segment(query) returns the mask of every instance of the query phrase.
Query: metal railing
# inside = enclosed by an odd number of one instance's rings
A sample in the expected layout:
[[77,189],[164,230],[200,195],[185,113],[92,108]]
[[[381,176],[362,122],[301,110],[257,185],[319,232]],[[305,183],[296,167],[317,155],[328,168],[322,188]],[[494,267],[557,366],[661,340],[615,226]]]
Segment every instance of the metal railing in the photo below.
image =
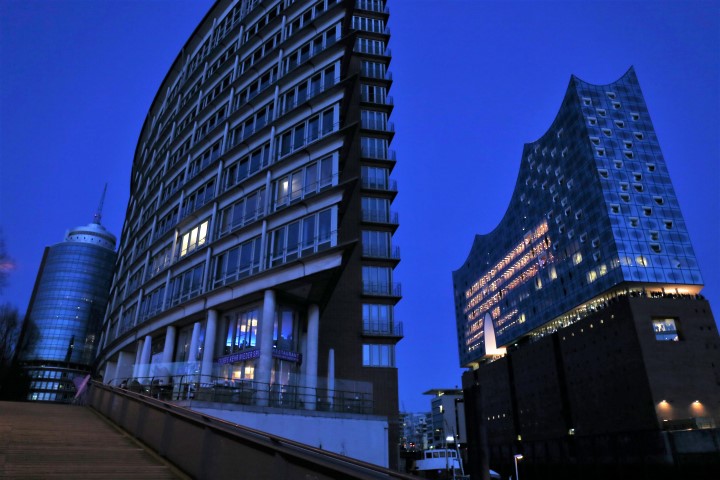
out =
[[380,296],[388,296],[401,297],[401,284],[393,282],[381,283],[371,283],[363,282],[363,293],[367,295]]
[[220,403],[240,405],[263,406],[295,410],[307,410],[309,405],[314,405],[313,410],[340,413],[371,415],[374,411],[374,401],[371,393],[345,390],[335,390],[324,388],[313,388],[297,385],[285,385],[264,383],[253,380],[239,380],[196,374],[114,379],[111,385],[157,399],[168,401],[187,401]]

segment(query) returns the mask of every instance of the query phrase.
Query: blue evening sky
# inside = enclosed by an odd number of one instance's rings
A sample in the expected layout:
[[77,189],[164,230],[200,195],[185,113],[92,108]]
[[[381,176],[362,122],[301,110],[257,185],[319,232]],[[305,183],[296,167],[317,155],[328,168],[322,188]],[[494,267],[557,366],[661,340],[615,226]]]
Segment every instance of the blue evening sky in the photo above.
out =
[[[400,213],[401,225],[395,238],[403,256],[395,278],[403,284],[403,296],[395,316],[404,323],[405,338],[397,347],[402,410],[429,410],[429,399],[420,393],[431,388],[460,386],[451,274],[465,259],[475,234],[490,232],[504,215],[516,181],[523,144],[539,138],[553,121],[572,73],[591,83],[607,84],[635,65],[700,264],[706,286],[703,293],[720,312],[720,133],[720,3],[713,1],[539,1],[391,0],[393,94],[398,164],[393,176],[398,180],[400,193],[393,207]],[[0,299],[26,310],[44,247],[61,241],[66,230],[91,221],[105,182],[109,183],[102,223],[119,237],[129,194],[130,171],[137,138],[148,109],[169,66],[212,2],[207,0],[102,1],[86,0],[1,0],[0,5],[0,222],[7,248],[17,264]]]

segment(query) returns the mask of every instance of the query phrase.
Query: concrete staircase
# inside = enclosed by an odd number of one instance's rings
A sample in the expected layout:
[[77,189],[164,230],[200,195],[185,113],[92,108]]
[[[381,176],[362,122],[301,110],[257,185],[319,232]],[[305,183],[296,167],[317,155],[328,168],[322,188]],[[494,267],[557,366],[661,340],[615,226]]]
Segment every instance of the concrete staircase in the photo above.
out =
[[55,404],[0,402],[0,478],[5,479],[130,479],[135,480],[188,478],[157,456],[145,449],[125,433],[109,423],[88,407]]

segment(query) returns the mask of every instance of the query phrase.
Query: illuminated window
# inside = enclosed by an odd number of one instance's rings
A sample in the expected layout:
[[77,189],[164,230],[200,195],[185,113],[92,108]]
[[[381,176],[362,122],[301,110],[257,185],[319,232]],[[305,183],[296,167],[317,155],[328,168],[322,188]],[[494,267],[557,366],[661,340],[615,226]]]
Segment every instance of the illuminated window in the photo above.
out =
[[590,270],[592,271],[587,272],[587,279],[588,283],[590,283],[594,282],[597,278],[597,274],[595,270]]
[[207,233],[209,221],[205,221],[188,232],[183,235],[181,241],[180,257],[183,257],[197,248],[205,244],[207,240]]
[[646,257],[640,255],[636,257],[636,263],[640,266],[647,267],[649,264],[649,262]]
[[652,320],[653,330],[657,341],[680,341],[677,327],[676,320],[672,318],[661,318]]
[[581,252],[578,252],[573,255],[573,262],[576,266],[577,265],[582,262],[583,258]]
[[601,264],[603,265],[600,265],[599,270],[598,268],[600,276],[604,276],[607,272],[607,267],[605,264]]

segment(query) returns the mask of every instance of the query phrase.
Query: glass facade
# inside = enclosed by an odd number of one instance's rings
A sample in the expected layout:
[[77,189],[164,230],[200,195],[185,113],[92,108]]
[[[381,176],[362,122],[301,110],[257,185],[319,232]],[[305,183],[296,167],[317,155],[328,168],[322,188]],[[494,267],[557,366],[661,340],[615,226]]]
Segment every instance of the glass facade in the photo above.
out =
[[28,400],[69,401],[74,394],[73,378],[89,373],[97,347],[97,338],[107,303],[109,287],[116,256],[114,250],[115,238],[97,223],[71,230],[64,242],[47,248],[37,279],[27,317],[20,360],[32,378]]
[[[489,345],[506,346],[533,332],[572,309],[616,287],[634,285],[639,288],[664,289],[702,285],[702,280],[689,237],[658,141],[634,70],[630,69],[621,79],[609,85],[592,85],[573,76],[560,109],[552,125],[540,140],[524,145],[520,170],[512,199],[504,218],[492,233],[477,236],[465,264],[453,273],[456,314],[461,364],[468,365],[491,353]],[[492,343],[485,344],[488,335],[493,335]]]

